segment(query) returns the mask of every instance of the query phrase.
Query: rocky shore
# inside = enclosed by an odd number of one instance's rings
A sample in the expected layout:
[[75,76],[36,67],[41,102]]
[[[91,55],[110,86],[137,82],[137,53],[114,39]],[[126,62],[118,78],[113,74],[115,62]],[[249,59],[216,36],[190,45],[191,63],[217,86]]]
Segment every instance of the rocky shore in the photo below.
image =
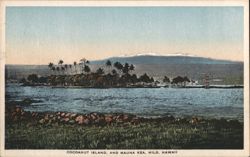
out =
[[120,113],[112,113],[106,114],[93,112],[88,114],[83,114],[67,112],[35,112],[25,111],[22,107],[14,105],[10,105],[9,107],[6,107],[5,115],[5,119],[7,123],[20,122],[24,121],[31,122],[34,124],[50,125],[53,124],[68,124],[73,125],[92,126],[90,125],[102,126],[116,124],[114,125],[121,124],[129,124],[136,125],[140,123],[158,123],[165,122],[163,123],[182,124],[203,125],[207,125],[211,124],[223,127],[228,126],[234,128],[241,127],[243,123],[237,120],[217,119],[206,119],[199,117],[194,116],[192,117],[188,117],[182,118],[174,117],[170,115],[161,117],[153,118],[138,117],[138,116],[132,114]]
[[35,112],[25,111],[22,107],[23,104],[30,103],[29,99],[21,101],[21,105],[17,105],[13,102],[10,104],[6,104],[5,115],[5,145],[6,149],[243,149],[243,123],[237,120],[221,119],[208,119],[194,116],[180,118],[169,115],[163,117],[151,118],[139,117],[135,115],[123,113],[94,113],[85,114],[66,112]]
[[21,107],[15,106],[11,106],[6,109],[5,115],[6,121],[7,123],[18,122],[27,121],[31,122],[35,124],[56,124],[54,123],[61,124],[76,124],[85,126],[90,125],[109,125],[113,123],[126,123],[128,122],[132,124],[136,124],[145,119],[143,118],[139,118],[134,115],[128,114],[106,114],[98,113],[94,112],[89,114],[82,114],[66,112],[36,112],[24,111]]

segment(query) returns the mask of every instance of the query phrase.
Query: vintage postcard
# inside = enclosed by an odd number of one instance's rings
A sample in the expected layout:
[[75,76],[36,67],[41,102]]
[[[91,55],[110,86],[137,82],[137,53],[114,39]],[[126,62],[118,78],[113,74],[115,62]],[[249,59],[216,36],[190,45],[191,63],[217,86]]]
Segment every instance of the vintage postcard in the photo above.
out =
[[227,1],[222,1],[1,1],[1,30],[1,76],[1,147],[0,151],[1,157],[56,156],[84,157],[91,156],[222,156],[249,156],[249,21],[249,2],[244,0],[240,1]]

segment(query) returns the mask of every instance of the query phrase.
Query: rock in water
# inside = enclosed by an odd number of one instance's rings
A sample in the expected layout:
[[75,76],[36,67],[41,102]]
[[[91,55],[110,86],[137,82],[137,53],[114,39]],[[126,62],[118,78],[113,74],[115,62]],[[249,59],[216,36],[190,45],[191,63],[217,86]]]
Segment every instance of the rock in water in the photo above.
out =
[[28,98],[25,99],[21,102],[25,105],[30,105],[32,102],[32,100]]

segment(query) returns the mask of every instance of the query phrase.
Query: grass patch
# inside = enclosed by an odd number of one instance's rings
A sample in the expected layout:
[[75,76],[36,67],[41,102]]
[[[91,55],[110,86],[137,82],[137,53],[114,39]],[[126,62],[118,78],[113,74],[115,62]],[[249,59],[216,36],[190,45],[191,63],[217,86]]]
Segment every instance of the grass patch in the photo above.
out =
[[5,141],[5,148],[8,149],[243,149],[243,126],[238,127],[222,126],[218,127],[217,125],[209,123],[205,124],[193,125],[188,123],[186,124],[171,124],[164,122],[157,123],[151,122],[147,122],[136,125],[127,124],[121,125],[91,126],[87,126],[63,124],[56,124],[46,125],[32,124],[29,122],[24,121],[10,124],[6,124]]

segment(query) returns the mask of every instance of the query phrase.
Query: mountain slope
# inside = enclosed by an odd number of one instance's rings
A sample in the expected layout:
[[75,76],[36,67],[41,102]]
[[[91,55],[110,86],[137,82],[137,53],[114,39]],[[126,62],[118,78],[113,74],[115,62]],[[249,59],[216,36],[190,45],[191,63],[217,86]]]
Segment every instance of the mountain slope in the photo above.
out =
[[137,56],[119,57],[113,57],[102,60],[100,60],[92,61],[93,64],[105,64],[106,61],[109,60],[113,62],[117,62],[116,61],[123,63],[127,62],[133,64],[233,64],[242,63],[240,62],[231,61],[225,60],[219,60],[208,58],[199,57],[189,56],[180,55],[178,56],[164,56],[146,55],[135,55]]

